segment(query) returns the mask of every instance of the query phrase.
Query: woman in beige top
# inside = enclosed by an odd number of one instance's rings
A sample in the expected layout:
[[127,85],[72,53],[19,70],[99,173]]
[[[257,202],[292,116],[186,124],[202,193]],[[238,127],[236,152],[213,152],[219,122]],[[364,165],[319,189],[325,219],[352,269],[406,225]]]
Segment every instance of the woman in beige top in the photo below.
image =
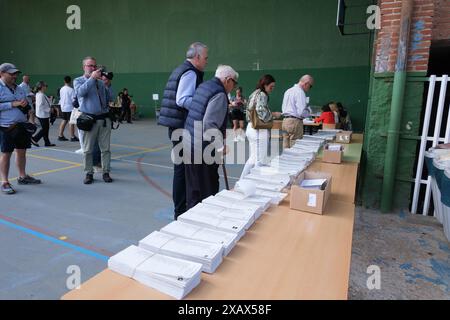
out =
[[260,79],[254,92],[250,95],[247,110],[247,119],[248,123],[246,133],[246,135],[249,141],[250,149],[250,155],[241,174],[241,178],[245,177],[250,172],[253,167],[263,166],[268,164],[270,159],[268,155],[270,139],[270,130],[266,129],[254,129],[250,119],[250,110],[255,109],[259,118],[265,122],[272,120],[274,116],[279,116],[279,112],[272,113],[268,105],[269,95],[273,90],[275,86],[275,80],[273,76],[269,74],[266,74]]

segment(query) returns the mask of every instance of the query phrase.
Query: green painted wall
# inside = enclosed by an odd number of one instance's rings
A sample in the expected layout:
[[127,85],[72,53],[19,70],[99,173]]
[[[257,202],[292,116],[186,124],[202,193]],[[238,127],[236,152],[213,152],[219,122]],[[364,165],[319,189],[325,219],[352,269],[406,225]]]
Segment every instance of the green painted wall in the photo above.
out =
[[[81,30],[68,30],[66,26],[67,15],[66,8],[74,2],[67,0],[15,1],[9,0],[0,0],[0,13],[8,12],[9,22],[3,23],[0,32],[2,43],[0,50],[1,60],[14,62],[25,72],[31,74],[33,83],[43,79],[50,84],[49,92],[55,92],[65,74],[73,76],[81,74],[81,59],[90,54],[116,74],[114,85],[116,91],[126,86],[147,115],[154,115],[151,93],[162,93],[170,71],[183,61],[187,46],[194,41],[202,41],[210,47],[210,55],[207,77],[211,76],[219,63],[232,65],[241,75],[240,81],[247,96],[263,73],[272,73],[278,81],[270,102],[273,108],[279,111],[284,91],[295,83],[302,74],[309,72],[316,78],[316,84],[310,94],[312,104],[321,105],[330,100],[339,100],[350,109],[355,129],[361,131],[364,127],[368,91],[371,42],[368,35],[342,37],[335,26],[336,16],[336,1],[324,0],[311,1],[303,0],[250,0],[242,1],[194,0],[187,2],[176,0],[156,1],[80,0],[75,3],[81,8]],[[350,13],[347,21],[352,22],[366,21],[365,7]],[[368,4],[363,0],[354,0],[351,4]],[[255,70],[258,62],[260,70]]]
[[[367,207],[379,208],[381,199],[382,183],[385,153],[392,95],[394,72],[384,74],[375,74],[372,87],[371,98],[367,113],[366,131],[363,150],[365,159],[362,186],[362,203]],[[399,145],[396,173],[395,194],[393,208],[407,208],[411,199],[411,183],[407,181],[412,178],[416,153],[417,141],[401,138]],[[419,76],[425,76],[425,74],[409,74],[406,87],[404,104],[400,129],[401,135],[415,136],[419,135],[422,104],[422,97],[425,83],[414,80]]]

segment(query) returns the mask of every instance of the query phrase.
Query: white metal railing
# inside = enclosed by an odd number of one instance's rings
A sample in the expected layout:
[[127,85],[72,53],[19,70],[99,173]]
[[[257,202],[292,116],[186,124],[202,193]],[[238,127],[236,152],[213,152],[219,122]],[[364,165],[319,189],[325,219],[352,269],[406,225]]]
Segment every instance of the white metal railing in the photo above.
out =
[[[448,75],[444,75],[441,77],[437,77],[433,75],[428,78],[429,86],[425,113],[422,132],[418,163],[415,180],[415,184],[411,212],[416,215],[417,211],[420,189],[421,184],[426,184],[426,191],[422,215],[427,215],[429,209],[431,192],[431,179],[429,175],[427,180],[422,180],[422,176],[424,163],[424,155],[428,141],[432,141],[432,147],[435,147],[439,142],[450,143],[450,110],[446,124],[446,131],[444,139],[440,137],[440,133],[442,125],[446,92],[449,79]],[[435,119],[435,126],[434,135],[431,137],[428,136],[431,115],[432,111],[436,82],[440,82],[440,90],[437,114]]]

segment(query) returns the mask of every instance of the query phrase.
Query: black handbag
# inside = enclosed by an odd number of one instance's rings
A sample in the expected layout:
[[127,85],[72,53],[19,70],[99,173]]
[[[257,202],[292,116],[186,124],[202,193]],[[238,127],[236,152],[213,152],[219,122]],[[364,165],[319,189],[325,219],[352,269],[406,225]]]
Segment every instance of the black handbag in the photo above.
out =
[[81,130],[86,131],[90,131],[96,121],[93,117],[87,114],[83,113],[81,113],[81,114],[77,119],[77,127]]

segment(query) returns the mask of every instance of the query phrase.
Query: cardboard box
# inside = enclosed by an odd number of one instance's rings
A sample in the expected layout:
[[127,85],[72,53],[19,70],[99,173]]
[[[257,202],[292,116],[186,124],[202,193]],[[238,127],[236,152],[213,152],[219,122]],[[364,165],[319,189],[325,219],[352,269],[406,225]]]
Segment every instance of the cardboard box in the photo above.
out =
[[340,150],[338,151],[333,150],[329,150],[329,144],[327,144],[324,146],[323,153],[322,162],[339,164],[343,162],[342,161],[344,150],[343,146],[339,145],[340,146]]
[[336,142],[341,143],[351,143],[352,133],[352,131],[341,131],[336,134]]
[[272,130],[282,130],[282,122],[284,121],[280,120],[273,120],[273,123]]
[[[290,208],[296,210],[304,211],[319,214],[323,214],[325,208],[328,200],[331,194],[331,188],[332,178],[331,174],[323,172],[303,171],[299,176],[294,183],[291,188],[290,201]],[[314,189],[304,188],[300,187],[300,183],[306,179],[327,179],[325,190]]]

